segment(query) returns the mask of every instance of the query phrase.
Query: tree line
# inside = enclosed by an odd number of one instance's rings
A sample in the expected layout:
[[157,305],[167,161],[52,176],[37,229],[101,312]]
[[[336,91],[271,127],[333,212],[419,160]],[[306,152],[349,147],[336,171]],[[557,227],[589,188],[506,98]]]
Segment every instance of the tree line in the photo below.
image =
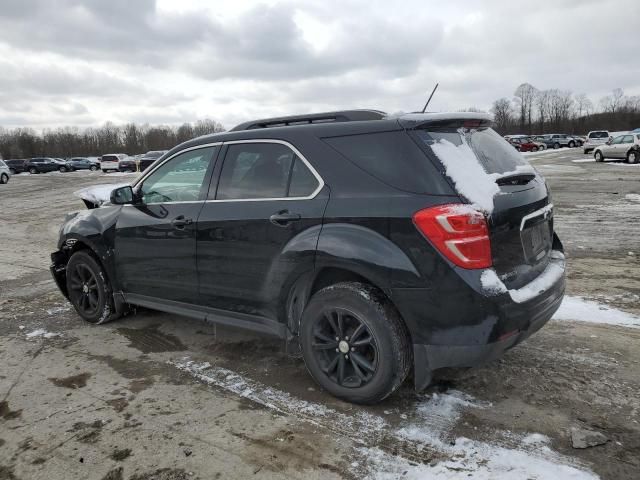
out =
[[626,131],[640,127],[640,96],[627,96],[621,88],[616,88],[609,94],[600,99],[597,109],[585,93],[575,94],[569,90],[552,89],[540,90],[528,83],[523,83],[516,88],[512,98],[504,97],[494,101],[491,109],[495,122],[494,127],[500,134],[532,134],[555,133],[584,134],[592,130]]
[[109,122],[100,127],[83,129],[72,127],[44,130],[40,135],[32,128],[0,129],[0,158],[15,159],[43,156],[64,158],[75,156],[100,156],[107,153],[126,153],[130,155],[144,153],[151,150],[167,150],[180,143],[199,136],[224,131],[223,126],[218,122],[208,119],[190,123],[185,123],[179,126],[162,126],[140,125],[133,123],[118,125]]

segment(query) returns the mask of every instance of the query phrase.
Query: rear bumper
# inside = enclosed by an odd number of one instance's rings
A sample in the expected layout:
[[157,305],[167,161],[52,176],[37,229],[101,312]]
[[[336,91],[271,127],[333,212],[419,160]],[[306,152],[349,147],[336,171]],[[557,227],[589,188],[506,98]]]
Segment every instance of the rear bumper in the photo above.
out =
[[[428,336],[412,330],[414,361],[415,385],[418,391],[429,385],[433,371],[443,368],[473,367],[485,364],[499,358],[508,350],[526,339],[543,327],[553,316],[563,300],[565,288],[565,260],[556,260],[554,265],[563,267],[555,281],[537,294],[524,299],[515,291],[475,302],[475,314],[471,323],[468,318],[456,320],[452,314],[447,326],[441,325],[438,331],[431,331]],[[538,291],[539,284],[535,280],[525,288],[531,287]],[[428,325],[429,320],[424,317],[424,326]],[[416,343],[416,339],[432,340]]]

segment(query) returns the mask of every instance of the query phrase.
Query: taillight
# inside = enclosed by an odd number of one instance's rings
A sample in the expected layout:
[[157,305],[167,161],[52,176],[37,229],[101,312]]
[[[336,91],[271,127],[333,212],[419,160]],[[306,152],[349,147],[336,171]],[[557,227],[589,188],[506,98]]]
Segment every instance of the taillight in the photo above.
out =
[[468,269],[478,269],[492,267],[491,247],[485,215],[466,204],[448,204],[420,210],[413,215],[413,221],[416,226],[433,244],[442,254],[457,266]]

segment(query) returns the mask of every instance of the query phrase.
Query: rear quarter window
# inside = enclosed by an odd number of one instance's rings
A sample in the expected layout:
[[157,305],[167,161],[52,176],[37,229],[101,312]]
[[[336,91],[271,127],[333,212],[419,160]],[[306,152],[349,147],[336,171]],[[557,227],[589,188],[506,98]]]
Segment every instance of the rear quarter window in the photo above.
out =
[[414,193],[451,194],[450,188],[442,179],[441,175],[425,154],[404,131],[392,131],[323,138],[323,140],[344,157],[365,172],[386,184],[403,191]]

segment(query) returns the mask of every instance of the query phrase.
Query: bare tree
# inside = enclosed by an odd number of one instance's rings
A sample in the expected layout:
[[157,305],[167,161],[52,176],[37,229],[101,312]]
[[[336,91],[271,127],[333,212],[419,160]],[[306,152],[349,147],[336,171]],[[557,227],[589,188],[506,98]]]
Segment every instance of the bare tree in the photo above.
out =
[[575,112],[578,117],[588,116],[593,109],[593,104],[584,92],[575,96]]
[[540,132],[544,132],[544,128],[545,122],[549,116],[550,110],[551,90],[545,90],[539,91],[535,100],[538,113],[538,117],[539,125]]
[[491,111],[494,116],[494,122],[497,130],[501,133],[506,133],[509,129],[513,122],[513,108],[510,100],[506,98],[502,98],[494,101]]
[[534,100],[537,94],[537,89],[529,83],[523,83],[517,87],[514,93],[517,103],[518,101],[520,115],[519,116],[520,126],[523,132],[526,125],[530,135],[532,132],[532,113]]
[[615,114],[624,101],[624,93],[623,89],[619,88],[612,89],[612,94],[604,97],[599,101],[604,111]]

